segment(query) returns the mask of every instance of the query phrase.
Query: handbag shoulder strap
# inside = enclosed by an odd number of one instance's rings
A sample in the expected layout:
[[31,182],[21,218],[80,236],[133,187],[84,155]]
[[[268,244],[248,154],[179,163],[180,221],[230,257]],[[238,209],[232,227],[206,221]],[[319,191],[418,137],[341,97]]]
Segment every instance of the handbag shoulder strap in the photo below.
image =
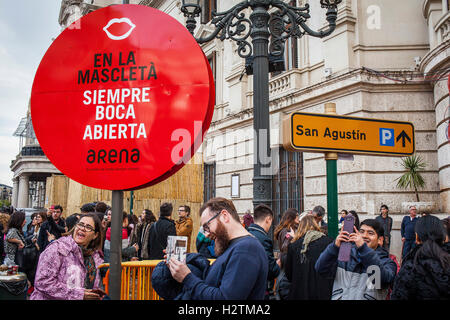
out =
[[159,220],[157,221],[156,222],[152,224],[152,228],[154,228],[156,237],[157,240],[160,245],[160,246],[164,248],[163,244],[160,242],[159,235],[157,231],[157,227],[156,226],[159,221]]

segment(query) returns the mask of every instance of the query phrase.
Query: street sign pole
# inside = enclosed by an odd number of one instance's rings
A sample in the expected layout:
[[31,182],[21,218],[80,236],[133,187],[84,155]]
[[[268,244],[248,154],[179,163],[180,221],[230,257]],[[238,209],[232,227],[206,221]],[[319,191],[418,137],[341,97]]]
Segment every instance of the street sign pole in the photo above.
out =
[[[338,234],[338,196],[337,173],[337,164],[338,154],[334,152],[326,152],[325,155],[326,164],[327,184],[327,211],[328,235],[332,238],[336,238]],[[336,114],[336,107],[335,103],[325,103],[325,114]]]
[[[112,198],[111,202],[112,206],[111,223],[111,235],[110,258],[109,292],[109,295],[112,300],[120,300],[121,290],[121,275],[122,239],[123,211],[123,191],[119,190],[114,190],[112,193]],[[128,0],[123,0],[123,4],[128,4]]]
[[123,213],[123,191],[119,190],[120,191],[112,191],[112,203],[111,230],[110,264],[109,287],[109,295],[112,300],[120,300],[121,284],[121,261],[122,253],[121,255],[122,245],[122,235]]
[[337,153],[326,153],[325,156],[326,163],[327,185],[327,203],[328,231],[328,235],[332,238],[336,238],[338,234],[338,199],[337,176]]

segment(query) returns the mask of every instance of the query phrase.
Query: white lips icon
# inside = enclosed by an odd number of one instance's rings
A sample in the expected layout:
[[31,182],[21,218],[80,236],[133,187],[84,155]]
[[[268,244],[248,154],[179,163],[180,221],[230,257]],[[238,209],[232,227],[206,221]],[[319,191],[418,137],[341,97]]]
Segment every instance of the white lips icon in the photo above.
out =
[[[136,26],[137,25],[133,24],[129,18],[123,18],[119,19],[117,18],[113,18],[115,19],[111,19],[108,23],[103,29],[109,38],[113,40],[120,40],[125,39],[129,36]],[[129,31],[124,34],[120,36],[116,36],[110,33],[108,29],[109,27],[115,23],[121,23],[124,22],[128,24],[131,27]]]

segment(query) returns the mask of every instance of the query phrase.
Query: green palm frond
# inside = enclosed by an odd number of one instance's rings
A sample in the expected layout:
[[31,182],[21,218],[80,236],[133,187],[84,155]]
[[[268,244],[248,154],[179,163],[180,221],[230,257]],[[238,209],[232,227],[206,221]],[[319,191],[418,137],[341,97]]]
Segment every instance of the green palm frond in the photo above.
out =
[[403,167],[406,171],[402,176],[396,179],[397,183],[397,187],[401,189],[415,189],[416,194],[418,200],[418,195],[417,190],[425,187],[425,181],[419,171],[425,170],[426,164],[421,156],[413,155],[402,159],[401,163]]

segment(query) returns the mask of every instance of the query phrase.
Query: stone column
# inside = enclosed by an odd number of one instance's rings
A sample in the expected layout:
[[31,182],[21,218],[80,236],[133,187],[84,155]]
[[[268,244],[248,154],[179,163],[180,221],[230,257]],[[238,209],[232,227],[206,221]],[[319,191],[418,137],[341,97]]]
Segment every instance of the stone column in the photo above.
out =
[[[449,95],[447,85],[447,81],[440,81],[434,85],[434,93],[436,113],[438,155],[439,177],[440,196],[441,204],[441,210],[444,212],[450,212],[450,139],[447,135],[447,127],[449,124],[450,118],[448,108],[448,103]],[[440,68],[450,67],[450,60],[447,60],[447,63]],[[450,50],[446,51],[450,53]]]
[[19,178],[19,190],[17,207],[20,208],[27,208],[29,204],[29,175],[27,174],[21,174]]
[[[449,92],[447,85],[447,76],[445,72],[450,66],[450,47],[448,43],[448,37],[444,37],[447,31],[447,27],[450,22],[450,17],[446,17],[446,21],[442,21],[437,29],[435,27],[436,22],[443,19],[445,13],[448,12],[447,1],[426,0],[423,12],[431,31],[430,38],[430,51],[422,58],[421,67],[425,74],[430,74],[436,76],[440,72],[440,81],[436,81],[432,84],[434,92],[434,103],[436,119],[436,141],[438,157],[440,200],[440,208],[441,212],[450,212],[450,139],[448,135],[448,128],[450,117],[448,106]],[[433,37],[437,41],[431,41]]]
[[18,202],[19,180],[20,179],[16,178],[14,179],[13,180],[13,192],[11,202],[13,207],[17,207]]

